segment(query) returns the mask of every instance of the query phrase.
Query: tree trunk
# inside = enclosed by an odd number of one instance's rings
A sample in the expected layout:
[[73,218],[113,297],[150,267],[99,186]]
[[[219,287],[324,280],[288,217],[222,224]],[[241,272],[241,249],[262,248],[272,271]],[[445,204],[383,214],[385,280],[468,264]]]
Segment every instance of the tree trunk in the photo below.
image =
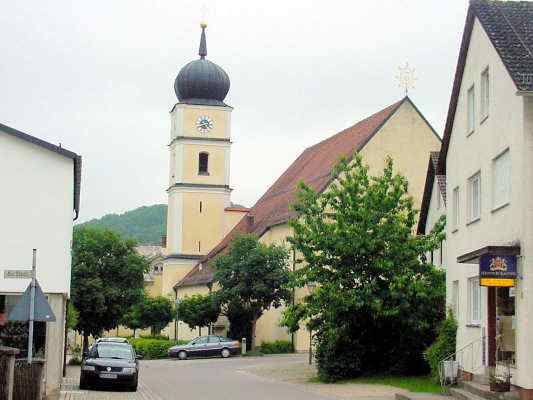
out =
[[253,321],[252,321],[251,340],[251,349],[252,351],[256,349],[256,326],[257,318],[254,317]]
[[136,328],[134,328],[133,331],[133,337],[136,338]]
[[89,345],[88,334],[85,333],[85,330],[83,333],[83,347],[82,354],[84,354],[89,351],[88,350]]
[[201,326],[198,327],[199,331],[199,334],[197,335],[201,336]]

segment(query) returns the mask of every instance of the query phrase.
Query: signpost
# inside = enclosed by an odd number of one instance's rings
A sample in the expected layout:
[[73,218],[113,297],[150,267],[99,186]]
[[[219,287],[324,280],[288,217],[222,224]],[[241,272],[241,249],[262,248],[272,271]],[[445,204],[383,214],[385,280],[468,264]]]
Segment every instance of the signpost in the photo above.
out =
[[[32,279],[30,284],[8,316],[8,321],[29,321],[28,350],[28,363],[31,364],[33,359],[33,349],[34,321],[39,321],[52,322],[56,320],[53,312],[36,279],[36,254],[37,250],[33,249],[32,269],[29,278],[27,275],[28,270],[17,270],[22,273],[9,274],[13,280],[15,276],[21,276],[17,279]],[[10,270],[4,272],[5,276]]]
[[513,255],[507,255],[503,256],[497,255],[485,254],[480,256],[479,264],[479,268],[480,285],[490,287],[513,287],[516,285],[517,273],[517,258]]

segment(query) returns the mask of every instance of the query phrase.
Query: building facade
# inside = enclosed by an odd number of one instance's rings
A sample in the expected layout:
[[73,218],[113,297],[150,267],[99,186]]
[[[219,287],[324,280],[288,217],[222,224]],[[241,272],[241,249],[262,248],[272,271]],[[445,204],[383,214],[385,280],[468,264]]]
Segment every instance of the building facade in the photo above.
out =
[[[513,384],[520,386],[522,398],[533,398],[533,343],[530,336],[533,331],[533,274],[528,265],[533,256],[533,134],[533,43],[530,33],[533,29],[533,3],[527,2],[477,0],[470,2],[455,78],[438,166],[437,175],[446,175],[447,211],[446,246],[447,268],[447,302],[455,312],[458,322],[457,347],[460,351],[463,369],[474,374],[486,375],[503,373],[510,367]],[[487,280],[490,274],[503,277],[510,275],[516,262],[519,272],[510,279]]]
[[[425,185],[425,169],[429,152],[439,150],[441,143],[439,137],[409,98],[405,98],[391,105],[337,134],[306,149],[271,186],[240,221],[209,254],[205,257],[182,279],[175,286],[178,298],[185,297],[194,293],[207,293],[212,289],[213,272],[209,263],[223,251],[234,236],[240,233],[253,233],[265,244],[284,243],[291,234],[288,222],[294,215],[290,205],[295,199],[299,181],[303,181],[314,189],[320,191],[326,190],[331,183],[331,172],[340,157],[350,158],[358,152],[369,167],[370,174],[381,174],[387,157],[392,157],[396,171],[403,174],[409,180],[409,193],[413,198],[415,207],[419,208],[421,204]],[[293,340],[296,351],[307,351],[309,347],[309,332],[303,327],[291,338],[286,329],[279,326],[283,307],[270,309],[257,321],[255,342],[259,345],[263,342],[278,340]],[[296,301],[309,294],[309,289],[303,288],[295,293]],[[198,332],[180,326],[180,334],[195,334]],[[219,321],[219,329],[223,329],[223,321]]]
[[37,279],[56,317],[56,322],[36,323],[35,351],[37,356],[46,358],[46,387],[48,392],[59,387],[62,375],[66,306],[70,293],[71,263],[71,249],[73,222],[78,216],[80,193],[81,157],[74,153],[9,127],[0,124],[0,172],[4,189],[0,198],[0,275],[0,317],[0,341],[27,351],[27,343],[16,341],[27,336],[27,327],[18,327],[6,321],[6,316],[31,282],[27,279],[6,279],[5,271],[12,269],[32,269],[32,249],[37,249],[37,262],[36,273]]

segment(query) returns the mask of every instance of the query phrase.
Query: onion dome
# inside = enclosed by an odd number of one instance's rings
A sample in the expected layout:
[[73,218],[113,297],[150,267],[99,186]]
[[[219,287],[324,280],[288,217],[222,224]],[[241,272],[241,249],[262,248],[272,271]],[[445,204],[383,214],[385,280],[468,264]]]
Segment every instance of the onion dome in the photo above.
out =
[[185,65],[179,72],[174,84],[175,91],[180,103],[206,105],[212,105],[225,106],[224,99],[229,91],[230,85],[229,76],[221,67],[205,58],[207,54],[206,38],[205,29],[207,25],[203,22],[201,25],[202,30],[199,51],[200,59],[192,61]]

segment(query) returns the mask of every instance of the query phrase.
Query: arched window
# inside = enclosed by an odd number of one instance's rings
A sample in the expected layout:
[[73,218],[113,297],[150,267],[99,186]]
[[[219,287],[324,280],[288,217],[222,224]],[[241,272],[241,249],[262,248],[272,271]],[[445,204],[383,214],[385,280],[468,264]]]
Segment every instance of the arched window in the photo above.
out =
[[209,156],[207,152],[202,152],[200,153],[199,154],[199,159],[198,174],[201,175],[208,175],[208,160]]

